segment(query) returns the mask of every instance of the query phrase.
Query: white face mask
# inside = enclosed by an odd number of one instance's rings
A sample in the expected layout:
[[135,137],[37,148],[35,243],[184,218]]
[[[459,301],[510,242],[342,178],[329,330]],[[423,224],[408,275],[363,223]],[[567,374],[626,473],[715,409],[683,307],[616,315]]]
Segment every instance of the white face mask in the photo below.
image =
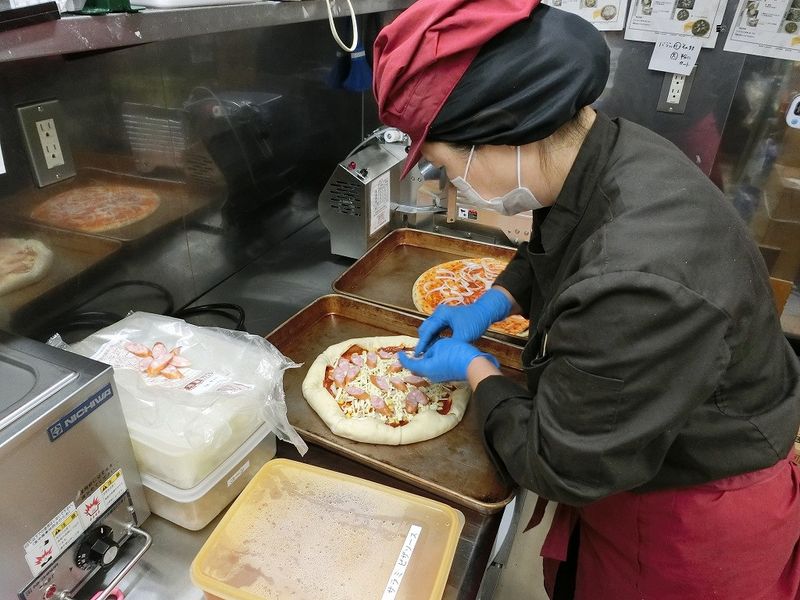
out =
[[475,149],[474,144],[470,152],[463,177],[457,177],[451,180],[452,184],[457,188],[459,197],[466,202],[477,207],[491,209],[503,214],[512,215],[544,207],[536,198],[530,189],[521,185],[521,149],[517,145],[517,166],[518,186],[502,196],[489,199],[484,199],[466,180]]

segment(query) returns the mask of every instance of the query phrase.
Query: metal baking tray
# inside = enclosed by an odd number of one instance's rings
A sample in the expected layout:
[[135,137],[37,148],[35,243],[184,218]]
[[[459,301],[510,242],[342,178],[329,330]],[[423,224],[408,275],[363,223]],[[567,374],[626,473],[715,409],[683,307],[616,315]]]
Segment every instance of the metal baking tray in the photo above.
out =
[[6,224],[0,229],[0,237],[25,238],[37,239],[46,245],[53,253],[53,261],[49,270],[43,278],[37,282],[6,294],[0,295],[0,326],[9,319],[16,311],[73,280],[80,275],[95,267],[118,251],[123,245],[118,241],[51,228],[31,226],[10,226]]
[[[308,369],[316,358],[329,346],[351,338],[393,335],[414,335],[422,319],[405,313],[340,295],[328,295],[320,298],[296,314],[268,335],[267,339],[284,354],[303,366],[285,371],[284,383],[289,421],[307,441],[314,443],[483,514],[491,514],[501,510],[511,499],[514,490],[502,481],[484,448],[477,412],[473,405],[469,406],[460,424],[445,434],[430,440],[409,445],[391,446],[363,443],[336,436],[303,398],[301,387]],[[524,377],[520,369],[520,353],[517,347],[497,340],[482,338],[478,343],[479,347],[497,357],[505,374],[524,383]]]
[[127,226],[100,232],[89,232],[75,231],[80,234],[112,239],[127,243],[144,237],[172,223],[179,221],[210,204],[211,198],[208,193],[185,183],[111,173],[103,170],[89,168],[80,171],[74,179],[41,189],[29,190],[10,199],[5,210],[9,217],[22,222],[51,227],[53,225],[40,223],[30,218],[31,211],[37,206],[51,197],[75,188],[97,185],[121,185],[146,188],[157,193],[160,199],[160,205],[154,213],[146,218]]
[[[490,257],[507,261],[513,258],[515,250],[511,248],[407,228],[395,230],[380,241],[349,268],[333,283],[333,291],[425,317],[414,305],[412,293],[413,284],[421,274],[430,268],[445,262],[466,258]],[[488,331],[486,335],[518,345],[524,344],[528,338]]]

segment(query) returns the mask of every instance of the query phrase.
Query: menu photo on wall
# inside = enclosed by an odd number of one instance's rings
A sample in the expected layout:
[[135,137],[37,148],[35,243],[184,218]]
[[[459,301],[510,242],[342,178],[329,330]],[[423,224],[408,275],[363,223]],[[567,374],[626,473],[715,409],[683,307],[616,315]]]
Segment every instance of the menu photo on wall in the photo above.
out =
[[690,37],[701,41],[702,47],[711,48],[715,47],[718,35],[718,28],[722,21],[726,5],[722,0],[632,0],[624,39],[636,41],[655,42],[660,34],[667,34]]
[[627,0],[543,0],[543,3],[577,15],[594,24],[598,30],[607,31],[622,30],[625,25],[627,6]]
[[740,0],[724,50],[781,59],[800,60],[800,0]]

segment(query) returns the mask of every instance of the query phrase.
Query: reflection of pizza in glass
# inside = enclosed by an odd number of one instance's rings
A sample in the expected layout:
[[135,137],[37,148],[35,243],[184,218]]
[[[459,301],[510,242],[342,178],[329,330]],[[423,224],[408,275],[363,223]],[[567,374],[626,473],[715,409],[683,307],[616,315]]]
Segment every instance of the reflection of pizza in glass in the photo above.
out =
[[156,211],[160,204],[159,196],[153,191],[143,188],[128,186],[95,185],[83,187],[77,187],[57,195],[41,203],[31,212],[30,217],[34,220],[52,226],[92,233],[106,231],[123,227],[145,219]]

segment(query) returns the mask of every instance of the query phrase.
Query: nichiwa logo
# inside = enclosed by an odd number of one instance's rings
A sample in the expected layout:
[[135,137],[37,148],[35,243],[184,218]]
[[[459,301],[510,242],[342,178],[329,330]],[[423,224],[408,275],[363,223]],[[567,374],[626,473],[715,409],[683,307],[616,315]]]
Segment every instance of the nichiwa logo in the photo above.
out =
[[48,428],[48,435],[51,442],[53,442],[107,401],[114,394],[109,383],[67,414],[62,417]]

